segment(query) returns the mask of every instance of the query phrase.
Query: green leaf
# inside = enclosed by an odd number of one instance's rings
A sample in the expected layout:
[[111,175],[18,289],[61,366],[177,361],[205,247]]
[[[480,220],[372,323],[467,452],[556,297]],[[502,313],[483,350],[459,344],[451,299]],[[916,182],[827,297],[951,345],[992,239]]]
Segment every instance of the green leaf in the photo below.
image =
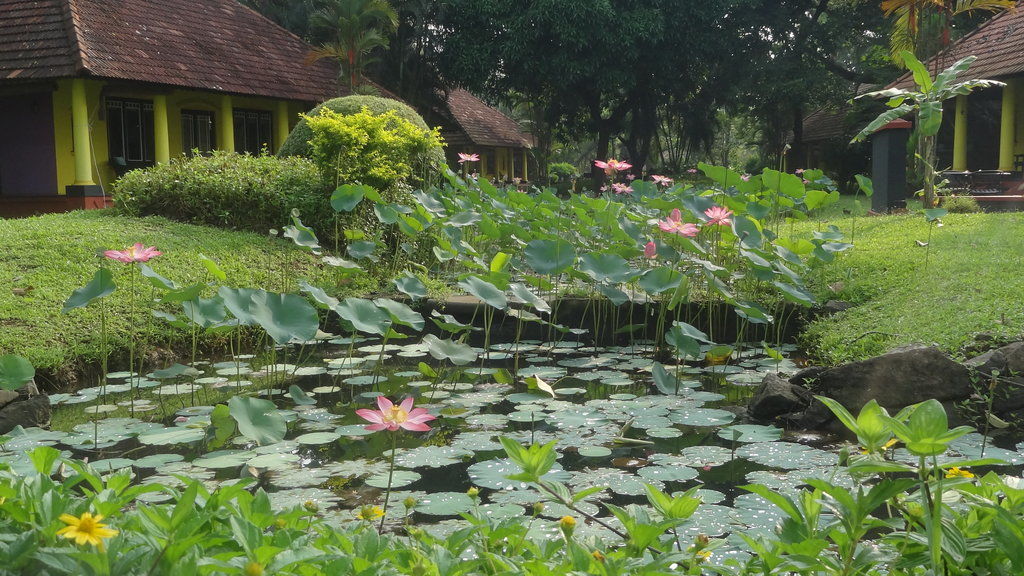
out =
[[199,254],[200,261],[206,269],[208,273],[220,282],[225,282],[227,279],[226,273],[219,267],[217,263],[203,254]]
[[281,294],[263,291],[259,291],[252,295],[251,313],[254,319],[277,344],[285,344],[295,341],[307,341],[315,338],[319,325],[319,319],[316,309],[303,298],[295,294]]
[[257,322],[253,312],[253,308],[252,304],[253,298],[260,290],[245,288],[232,288],[221,286],[218,290],[218,294],[229,312],[238,320],[240,324],[248,326],[255,325]]
[[921,136],[935,136],[941,127],[943,112],[942,108],[943,104],[941,101],[926,101],[919,104],[918,111],[918,121],[917,130]]
[[903,49],[900,53],[900,57],[905,65],[912,73],[915,82],[922,93],[928,93],[932,91],[933,86],[933,82],[924,64],[911,52]]
[[148,280],[151,285],[162,290],[169,290],[177,288],[174,282],[153,271],[151,267],[144,263],[139,263],[139,270],[141,275]]
[[275,413],[276,407],[274,403],[268,400],[243,396],[235,396],[230,399],[228,404],[232,418],[234,418],[238,425],[239,432],[247,438],[256,442],[260,445],[273,444],[282,441],[288,428],[283,417]]
[[330,201],[332,208],[337,212],[350,212],[361,202],[368,192],[374,192],[370,186],[362,185],[346,184],[338,187],[332,194]]
[[425,298],[428,292],[426,287],[422,281],[407,271],[403,276],[393,279],[392,282],[399,291],[405,294],[414,300]]
[[292,239],[295,244],[301,246],[309,248],[314,252],[318,252],[320,248],[319,242],[315,234],[311,228],[305,226],[297,216],[292,216],[293,225],[286,226],[284,230],[284,237]]
[[334,311],[344,320],[353,326],[356,331],[383,336],[388,333],[392,322],[390,315],[387,311],[383,310],[369,300],[353,297],[342,300],[339,305],[335,306]]
[[202,298],[198,298],[183,302],[182,305],[184,316],[199,327],[205,329],[216,325],[222,322],[226,317],[225,305],[222,299],[218,295],[208,299]]
[[422,338],[422,343],[426,344],[428,351],[434,359],[443,360],[447,360],[456,365],[463,365],[471,363],[477,359],[477,353],[473,348],[465,344],[448,340],[443,340],[431,334],[427,334]]
[[743,215],[734,215],[732,219],[732,229],[739,240],[742,247],[749,249],[760,249],[764,241],[760,227],[757,222]]
[[608,253],[589,253],[581,256],[578,269],[598,283],[609,282],[615,284],[625,282],[634,277],[639,272],[630,267],[624,258],[616,254]]
[[925,217],[928,222],[933,222],[938,220],[948,215],[948,210],[941,208],[932,208],[923,210]]
[[295,404],[300,405],[312,405],[317,402],[307,394],[303,389],[298,386],[293,384],[294,385],[289,386],[289,395]]
[[346,248],[346,252],[353,258],[357,260],[368,258],[375,261],[378,259],[372,257],[377,247],[377,243],[373,241],[365,240],[350,242]]
[[114,282],[112,273],[107,268],[100,268],[94,275],[93,279],[85,286],[75,290],[63,305],[62,313],[70,310],[85,307],[94,301],[105,297],[114,292],[116,286]]
[[34,379],[35,375],[35,370],[32,364],[26,359],[20,356],[14,355],[4,355],[0,357],[0,389],[9,390],[16,390]]
[[471,275],[458,282],[458,286],[468,293],[476,297],[490,306],[502,310],[508,308],[508,303],[506,295],[493,284],[473,275]]
[[563,272],[575,262],[576,252],[572,245],[563,240],[546,240],[540,239],[529,242],[524,249],[524,257],[526,264],[539,274],[551,275]]
[[212,436],[209,440],[207,448],[210,450],[215,450],[221,447],[235,434],[236,428],[235,421],[231,416],[229,406],[222,404],[218,404],[214,408],[210,415],[212,432]]
[[375,299],[372,304],[384,310],[390,315],[392,322],[409,327],[417,331],[421,331],[425,325],[425,321],[422,315],[406,305],[389,299]]
[[877,117],[858,133],[851,142],[858,142],[862,141],[882,127],[894,120],[901,118],[915,109],[910,104],[903,104],[895,108],[885,111]]

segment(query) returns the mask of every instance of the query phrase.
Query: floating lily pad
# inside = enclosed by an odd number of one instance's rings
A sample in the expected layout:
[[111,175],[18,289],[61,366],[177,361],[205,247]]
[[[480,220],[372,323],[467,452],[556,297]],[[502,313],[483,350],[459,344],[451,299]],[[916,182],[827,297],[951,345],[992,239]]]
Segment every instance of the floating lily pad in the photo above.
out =
[[739,424],[722,428],[718,432],[718,436],[726,440],[746,443],[757,442],[771,442],[780,439],[783,431],[777,427],[751,424]]
[[648,480],[665,482],[676,481],[686,481],[691,480],[697,477],[698,472],[692,468],[681,466],[651,466],[640,468],[637,472],[638,475]]
[[339,439],[342,435],[336,431],[334,432],[315,432],[301,435],[295,438],[296,442],[303,445],[318,445],[331,443]]
[[689,426],[720,426],[731,422],[736,418],[734,414],[725,410],[710,408],[693,408],[684,410],[672,414],[668,417],[673,422]]
[[206,434],[205,429],[199,428],[191,428],[175,427],[146,433],[139,436],[138,439],[140,443],[150,445],[166,445],[197,442],[204,439]]
[[[520,468],[508,459],[501,458],[475,463],[468,468],[469,479],[478,486],[498,490],[525,490],[530,486],[523,482],[507,478],[507,476],[522,472]],[[553,469],[542,478],[546,480],[564,482],[570,478],[569,473],[565,472],[556,462]]]
[[461,462],[465,457],[474,455],[471,451],[450,446],[421,446],[404,452],[395,457],[396,465],[409,468],[418,468],[422,467],[433,468],[441,467]]
[[420,513],[437,516],[453,516],[473,509],[473,501],[469,496],[461,492],[438,492],[428,494],[418,501],[415,510]]
[[[407,486],[417,481],[421,478],[420,474],[412,471],[400,470],[395,470],[393,476],[391,484],[391,488]],[[389,476],[387,472],[383,472],[371,476],[364,481],[367,485],[379,488],[386,489],[388,485]]]

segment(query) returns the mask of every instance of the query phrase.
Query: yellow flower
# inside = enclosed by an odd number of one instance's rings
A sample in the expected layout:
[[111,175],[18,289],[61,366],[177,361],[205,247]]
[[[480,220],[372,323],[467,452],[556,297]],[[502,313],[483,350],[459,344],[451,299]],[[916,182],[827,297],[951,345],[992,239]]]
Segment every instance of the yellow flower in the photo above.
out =
[[959,477],[966,478],[973,478],[976,476],[968,470],[964,470],[958,467],[953,467],[946,471],[945,478],[955,478]]
[[886,442],[881,449],[886,450],[894,446],[898,443],[898,439],[894,438],[893,438]]
[[700,550],[695,552],[695,558],[698,562],[702,562],[707,560],[712,556],[712,552],[708,550]]
[[567,537],[572,535],[574,529],[576,524],[575,518],[568,516],[563,516],[559,522],[559,526],[561,530]]
[[243,573],[246,576],[261,576],[264,574],[264,570],[263,566],[259,563],[254,561],[250,561],[245,567]]
[[378,506],[363,506],[357,514],[356,516],[357,520],[372,521],[383,516],[384,512],[382,508]]
[[61,529],[57,533],[75,541],[79,545],[88,543],[103,549],[103,539],[115,536],[119,531],[107,528],[99,521],[103,518],[102,514],[93,516],[90,512],[84,512],[79,519],[69,514],[62,514],[59,519],[69,525]]
[[605,556],[598,550],[594,550],[592,553],[592,557],[597,561],[603,564],[605,560]]

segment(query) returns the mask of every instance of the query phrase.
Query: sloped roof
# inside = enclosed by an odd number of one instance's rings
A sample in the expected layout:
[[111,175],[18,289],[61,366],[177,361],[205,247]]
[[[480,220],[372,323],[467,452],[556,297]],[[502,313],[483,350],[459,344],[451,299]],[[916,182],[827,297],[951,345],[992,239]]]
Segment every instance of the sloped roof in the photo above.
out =
[[[973,55],[977,58],[964,77],[974,78],[995,79],[1024,74],[1024,1],[1019,1],[1014,9],[1001,12],[950,46],[944,51],[928,61],[928,67],[931,71],[937,59],[941,59],[940,67],[947,67],[963,58]],[[907,89],[914,86],[911,74],[907,73],[888,86]]]
[[58,0],[0,0],[0,55],[0,80],[9,79],[55,78],[74,75],[77,66],[71,44],[71,37],[67,26],[70,14],[65,8],[66,1]]
[[448,114],[475,145],[483,146],[516,147],[532,148],[533,143],[532,137],[522,131],[516,122],[498,110],[489,106],[466,90],[458,88],[450,92],[447,102]]
[[263,16],[233,0],[0,0],[0,80],[20,78],[40,79],[85,76],[143,82],[195,89],[314,102],[338,95],[337,65],[325,59],[308,66],[303,63],[311,46]]

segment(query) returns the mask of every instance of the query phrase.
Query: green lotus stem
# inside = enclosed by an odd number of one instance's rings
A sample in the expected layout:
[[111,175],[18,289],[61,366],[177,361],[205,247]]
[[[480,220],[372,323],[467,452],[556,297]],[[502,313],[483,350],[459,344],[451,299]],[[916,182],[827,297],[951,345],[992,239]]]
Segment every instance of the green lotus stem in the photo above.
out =
[[614,437],[613,440],[616,444],[634,445],[645,446],[651,446],[655,445],[655,442],[638,439],[629,438],[618,436],[620,437]]
[[383,507],[383,511],[378,528],[378,532],[383,531],[384,523],[389,503],[390,494],[392,486],[393,474],[395,466],[395,453],[397,445],[397,432],[393,432],[390,434],[391,440],[391,450],[389,471],[388,480]]

